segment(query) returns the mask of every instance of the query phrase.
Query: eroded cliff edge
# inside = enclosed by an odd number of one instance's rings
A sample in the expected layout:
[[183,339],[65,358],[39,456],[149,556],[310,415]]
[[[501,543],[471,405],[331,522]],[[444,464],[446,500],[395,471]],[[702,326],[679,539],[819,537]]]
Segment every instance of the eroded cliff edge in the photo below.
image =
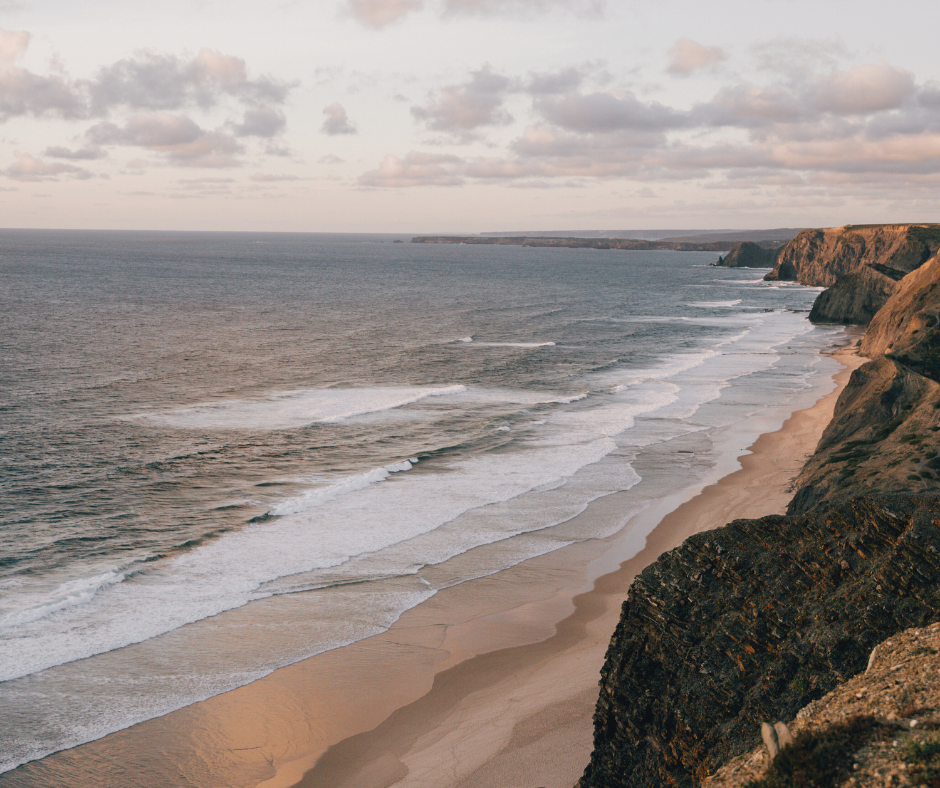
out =
[[[903,629],[940,619],[940,274],[938,258],[924,260],[920,226],[877,230],[896,252],[876,259],[892,272],[910,268],[870,323],[861,350],[872,359],[853,373],[818,448],[801,473],[788,515],[741,521],[691,539],[653,564],[634,582],[607,654],[595,717],[595,750],[578,788],[697,785],[709,772],[758,744],[760,720],[792,719],[797,711],[864,668],[873,644]],[[834,268],[845,262],[840,252],[831,258]]]
[[765,279],[797,281],[801,284],[828,288],[816,301],[810,315],[812,322],[865,325],[886,302],[902,278],[922,265],[940,249],[940,225],[928,224],[876,225],[804,230],[782,249],[773,270]]

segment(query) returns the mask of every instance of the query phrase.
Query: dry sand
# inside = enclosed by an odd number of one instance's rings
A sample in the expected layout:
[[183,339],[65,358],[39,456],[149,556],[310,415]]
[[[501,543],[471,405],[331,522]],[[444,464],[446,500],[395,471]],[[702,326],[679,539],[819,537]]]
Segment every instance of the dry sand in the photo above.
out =
[[[836,354],[845,366],[836,376],[837,389],[806,410],[795,412],[777,432],[763,434],[739,460],[741,467],[687,500],[666,499],[637,516],[619,535],[569,546],[487,577],[447,589],[407,613],[387,632],[285,667],[258,681],[39,762],[35,776],[94,772],[102,785],[134,785],[149,763],[165,776],[169,767],[179,785],[337,788],[571,788],[587,764],[592,747],[592,719],[600,668],[630,582],[638,572],[691,535],[742,518],[783,512],[791,496],[790,485],[818,441],[852,369],[864,361],[847,349]],[[606,513],[601,502],[600,516],[618,517],[614,501]]]

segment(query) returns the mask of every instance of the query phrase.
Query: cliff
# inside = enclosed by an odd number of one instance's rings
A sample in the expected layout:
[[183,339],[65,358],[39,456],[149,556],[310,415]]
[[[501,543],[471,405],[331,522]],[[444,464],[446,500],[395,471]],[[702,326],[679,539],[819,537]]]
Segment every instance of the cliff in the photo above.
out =
[[797,491],[786,515],[738,522],[692,538],[644,571],[631,588],[603,668],[595,719],[595,750],[578,788],[696,785],[721,765],[759,745],[761,720],[792,720],[799,710],[865,668],[872,646],[897,632],[940,619],[940,259],[923,257],[940,235],[934,226],[899,226],[802,232],[783,252],[776,268],[808,278],[856,273],[841,289],[844,306],[872,310],[866,289],[879,282],[864,266],[892,281],[890,296],[872,318],[860,348],[871,360],[855,371],[837,403],[833,419],[796,482]]
[[901,281],[894,294],[872,320],[861,343],[861,353],[873,359],[855,371],[837,403],[833,417],[816,450],[796,480],[797,491],[788,512],[803,513],[822,502],[875,491],[913,491],[940,490],[940,457],[937,452],[940,436],[940,258],[935,257]]
[[940,607],[940,505],[936,497],[896,495],[854,499],[803,517],[773,517],[737,521],[717,531],[694,536],[643,572],[633,584],[606,656],[595,715],[595,751],[578,787],[693,786],[725,761],[758,745],[761,720],[791,720],[801,708],[865,668],[872,646],[897,631],[934,620]]
[[804,285],[830,287],[845,275],[867,266],[896,281],[920,266],[940,249],[940,224],[908,224],[904,225],[872,225],[803,230],[782,249],[774,269],[764,279],[796,281]]
[[868,266],[864,266],[842,277],[831,287],[820,294],[814,303],[809,316],[810,322],[821,323],[866,325],[891,296],[896,286],[895,280]]
[[731,249],[726,256],[720,257],[717,266],[734,268],[739,267],[768,268],[774,267],[782,247],[766,248],[756,243],[746,241],[738,244]]

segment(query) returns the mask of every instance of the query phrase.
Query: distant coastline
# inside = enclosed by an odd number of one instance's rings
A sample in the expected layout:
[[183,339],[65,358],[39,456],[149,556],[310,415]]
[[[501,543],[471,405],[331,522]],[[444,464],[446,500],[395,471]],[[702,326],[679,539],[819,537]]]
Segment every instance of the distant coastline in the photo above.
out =
[[[500,245],[549,248],[585,248],[605,250],[648,251],[662,250],[673,251],[700,251],[727,252],[744,239],[721,239],[710,241],[701,241],[673,239],[649,240],[611,237],[601,238],[533,236],[414,236],[410,243],[430,244]],[[753,242],[765,249],[772,249],[783,245],[780,240],[766,239]]]

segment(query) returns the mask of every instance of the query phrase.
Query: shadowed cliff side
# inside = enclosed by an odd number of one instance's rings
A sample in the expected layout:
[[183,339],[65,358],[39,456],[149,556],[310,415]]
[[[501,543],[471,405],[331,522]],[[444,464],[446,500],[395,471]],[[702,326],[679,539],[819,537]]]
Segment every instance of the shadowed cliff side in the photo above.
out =
[[878,311],[887,301],[895,290],[896,280],[868,266],[863,267],[842,277],[833,286],[821,293],[814,302],[809,318],[811,322],[850,325],[867,325]]
[[791,514],[803,513],[822,502],[877,491],[915,491],[940,490],[940,457],[938,451],[940,424],[940,258],[936,257],[903,279],[885,306],[875,315],[862,341],[861,352],[873,359],[854,371],[836,406],[834,414],[814,454],[796,480],[798,490],[787,511]]
[[694,536],[644,571],[632,586],[607,654],[595,716],[595,750],[578,788],[637,788],[641,786],[692,786],[724,762],[758,745],[760,720],[792,719],[798,710],[864,668],[873,645],[897,631],[933,620],[940,605],[940,503],[935,497],[898,495],[857,498],[804,517],[771,516],[757,520],[740,520],[715,531]]

